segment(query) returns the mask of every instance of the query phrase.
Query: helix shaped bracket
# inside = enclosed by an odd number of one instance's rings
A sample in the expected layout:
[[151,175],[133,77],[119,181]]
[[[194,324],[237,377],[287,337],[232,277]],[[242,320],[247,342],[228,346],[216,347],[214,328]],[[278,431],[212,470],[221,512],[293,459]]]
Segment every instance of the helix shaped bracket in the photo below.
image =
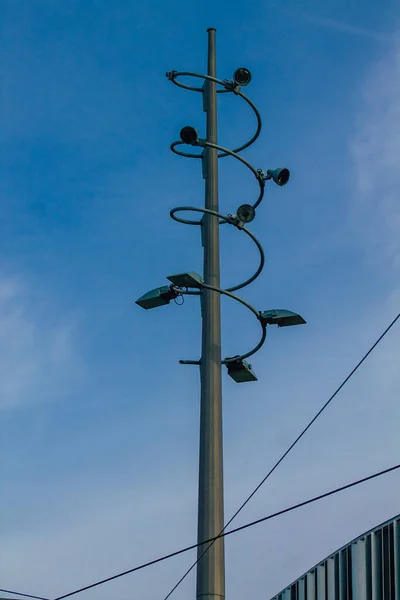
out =
[[[206,288],[227,296],[239,302],[248,308],[256,317],[260,323],[262,331],[260,340],[251,350],[245,353],[224,359],[221,363],[228,366],[241,363],[260,349],[266,340],[266,334],[267,322],[262,312],[258,311],[246,301],[232,293],[245,287],[254,281],[262,272],[265,262],[265,256],[262,246],[255,236],[245,227],[245,223],[253,219],[255,215],[255,210],[264,197],[265,181],[273,177],[255,168],[243,157],[239,153],[253,144],[260,135],[262,124],[260,113],[252,101],[241,91],[240,86],[233,81],[220,79],[206,75],[184,71],[171,71],[166,74],[167,78],[175,85],[184,89],[196,92],[203,92],[203,88],[189,85],[181,82],[178,78],[183,77],[192,77],[204,80],[204,86],[209,80],[220,86],[216,93],[232,93],[241,98],[253,109],[257,123],[256,130],[251,139],[233,150],[203,140],[198,137],[198,133],[194,128],[186,127],[181,132],[181,139],[172,143],[170,149],[177,155],[194,159],[202,159],[204,149],[208,147],[217,149],[219,158],[230,156],[241,162],[251,171],[255,178],[259,188],[257,200],[251,205],[244,205],[238,210],[236,215],[232,214],[225,215],[208,209],[189,206],[176,207],[170,211],[170,216],[175,220],[183,224],[202,226],[202,220],[184,219],[176,213],[187,211],[213,215],[219,218],[219,224],[229,224],[246,233],[255,244],[258,250],[260,258],[258,268],[250,278],[236,285],[226,289],[217,288],[201,283],[200,290],[195,291],[182,288],[174,288],[176,293],[183,294],[198,295],[202,293],[201,288]],[[200,148],[201,152],[197,153],[182,151],[178,147],[188,144]],[[200,361],[179,361],[183,364],[200,364]],[[240,214],[240,209],[246,207],[247,214]]]
[[[200,138],[198,132],[194,127],[186,126],[180,131],[180,140],[173,142],[169,148],[177,155],[193,159],[203,159],[205,149],[212,148],[216,150],[218,158],[232,157],[239,161],[252,172],[258,187],[258,196],[254,203],[241,205],[234,214],[225,214],[208,209],[190,206],[181,206],[173,208],[170,212],[171,218],[178,222],[193,226],[202,226],[204,215],[211,215],[217,218],[219,225],[229,225],[246,234],[256,246],[259,254],[259,263],[255,272],[246,280],[226,289],[222,289],[206,284],[200,275],[192,272],[168,277],[170,284],[152,290],[138,299],[136,303],[143,308],[148,309],[168,304],[173,299],[177,304],[180,297],[182,304],[186,295],[202,295],[205,288],[228,297],[240,303],[254,314],[261,326],[261,335],[257,344],[247,352],[223,359],[221,362],[227,366],[229,375],[237,382],[252,381],[257,379],[246,359],[255,354],[266,341],[267,325],[274,324],[280,327],[303,324],[304,320],[299,314],[283,309],[259,311],[245,300],[234,293],[247,286],[258,278],[265,266],[265,253],[257,237],[245,226],[255,218],[256,210],[264,196],[266,181],[271,180],[280,186],[287,184],[290,174],[287,168],[269,169],[265,172],[261,169],[257,169],[239,153],[253,144],[260,135],[262,124],[260,113],[254,104],[241,90],[239,83],[246,86],[251,78],[250,71],[242,68],[235,71],[234,80],[223,80],[207,75],[183,71],[171,71],[165,75],[175,85],[184,89],[196,92],[203,92],[205,86],[212,82],[218,85],[217,93],[232,93],[246,102],[252,109],[256,118],[256,129],[249,141],[232,150]],[[192,77],[203,80],[203,88],[182,83],[179,77]],[[179,213],[188,212],[201,213],[202,219],[191,219],[182,217]],[[189,145],[198,149],[198,152],[185,152],[179,148],[183,145]],[[180,360],[181,364],[201,365],[201,360]]]

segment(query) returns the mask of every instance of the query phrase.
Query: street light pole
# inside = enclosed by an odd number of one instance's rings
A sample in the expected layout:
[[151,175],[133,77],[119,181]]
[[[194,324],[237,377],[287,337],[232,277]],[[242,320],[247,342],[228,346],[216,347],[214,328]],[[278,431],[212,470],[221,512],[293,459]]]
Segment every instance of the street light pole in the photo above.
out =
[[[198,542],[217,536],[224,527],[223,468],[222,420],[221,344],[220,294],[204,287],[201,295],[202,309],[202,350],[200,370],[201,377],[200,425],[199,481],[198,502]],[[205,548],[201,545],[198,549],[199,561],[197,565],[197,599],[207,595],[207,600],[218,600],[225,597],[225,578],[224,539],[220,538],[202,557]],[[219,225],[217,216],[205,212],[202,221],[202,234],[204,249],[204,265],[203,278],[205,284],[220,289]],[[203,169],[205,181],[205,208],[219,213],[218,200],[218,152],[215,148],[205,147],[203,157]],[[206,80],[203,89],[204,110],[207,116],[207,142],[217,145],[217,98],[215,81]],[[216,78],[216,29],[208,29],[208,75]]]
[[[225,365],[229,376],[237,383],[256,381],[257,377],[247,359],[260,350],[266,341],[267,325],[282,327],[304,324],[305,320],[297,313],[284,309],[258,310],[235,293],[259,278],[265,263],[265,254],[261,244],[247,226],[256,217],[256,210],[263,199],[266,182],[271,180],[280,187],[286,185],[290,176],[288,168],[257,169],[239,153],[257,141],[262,127],[261,116],[256,106],[241,90],[251,82],[251,72],[246,68],[240,67],[233,72],[233,79],[219,79],[216,74],[216,30],[212,27],[208,30],[208,75],[185,71],[168,71],[165,76],[176,86],[203,95],[203,108],[206,113],[206,138],[200,137],[197,129],[188,124],[180,130],[180,139],[170,144],[170,149],[177,155],[202,161],[205,184],[205,206],[201,208],[193,206],[179,206],[170,210],[170,215],[175,221],[188,225],[201,227],[204,262],[203,277],[192,271],[168,276],[169,284],[150,290],[135,302],[146,310],[164,306],[181,297],[180,305],[185,295],[200,295],[202,314],[202,351],[200,360],[179,360],[181,364],[200,366],[201,389],[198,512],[198,558],[184,577],[197,565],[197,598],[201,600],[221,600],[225,598],[225,572],[224,539],[218,536],[224,531],[224,517],[221,366]],[[242,232],[256,245],[259,255],[259,265],[251,277],[227,289],[220,289],[219,227],[223,223]],[[253,313],[261,327],[261,336],[257,344],[247,352],[222,359],[221,342],[220,298],[222,294],[240,303]],[[220,213],[218,198],[218,159],[229,156],[244,165],[253,175],[258,189],[258,197],[254,203],[239,206],[235,214]],[[256,130],[248,141],[232,150],[217,143],[217,97],[219,93],[236,95],[252,109],[257,121]],[[202,215],[201,219],[188,218],[178,215],[189,211]],[[195,79],[195,84],[181,82],[182,77]],[[219,537],[213,543],[205,545],[201,542]],[[202,87],[197,86],[199,79],[205,81]]]

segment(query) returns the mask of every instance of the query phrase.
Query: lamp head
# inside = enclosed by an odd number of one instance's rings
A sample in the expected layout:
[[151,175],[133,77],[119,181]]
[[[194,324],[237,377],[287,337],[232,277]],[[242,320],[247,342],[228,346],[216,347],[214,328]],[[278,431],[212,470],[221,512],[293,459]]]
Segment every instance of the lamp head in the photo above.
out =
[[271,179],[272,178],[275,183],[280,186],[282,186],[286,185],[290,177],[290,173],[289,169],[285,168],[278,168],[273,170],[269,169],[267,171],[267,179]]
[[192,145],[197,145],[199,141],[198,132],[199,134],[198,130],[191,126],[186,126],[181,129],[180,133],[180,137],[181,141],[187,144]]
[[264,323],[274,325],[272,324],[278,325],[278,327],[294,326],[295,325],[305,324],[306,322],[300,315],[294,312],[284,309],[273,309],[275,310],[260,311],[260,318]]
[[185,287],[188,288],[192,287],[197,288],[201,288],[204,282],[201,276],[193,271],[186,273],[168,276],[167,279],[172,282],[176,286],[181,288]]
[[170,301],[178,296],[178,293],[169,286],[161,286],[163,287],[156,288],[148,292],[141,297],[135,303],[147,310],[153,308],[169,304]]
[[252,369],[252,365],[247,362],[248,361],[240,359],[226,363],[228,374],[235,382],[239,383],[244,382],[257,381],[257,377]]
[[236,84],[240,86],[246,86],[250,83],[251,79],[251,75],[250,71],[246,68],[241,67],[243,68],[238,68],[234,73],[233,77]]
[[243,204],[237,209],[236,214],[237,218],[243,223],[248,223],[254,220],[255,216],[255,210],[252,205],[247,204]]

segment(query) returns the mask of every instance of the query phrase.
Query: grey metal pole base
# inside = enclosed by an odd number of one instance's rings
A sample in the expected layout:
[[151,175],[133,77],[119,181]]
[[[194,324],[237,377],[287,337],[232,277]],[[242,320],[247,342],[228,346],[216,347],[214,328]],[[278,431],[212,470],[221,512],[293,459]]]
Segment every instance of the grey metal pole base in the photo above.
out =
[[[198,542],[218,536],[224,526],[223,468],[222,419],[221,350],[220,294],[206,287],[202,292],[202,353],[200,371],[201,379],[200,429],[199,488],[198,521]],[[207,598],[207,600],[219,600],[225,597],[225,577],[224,538],[214,543],[202,558],[205,546],[198,547],[197,584],[197,598]],[[217,216],[205,213],[203,220],[204,268],[203,278],[205,284],[220,288],[219,220]],[[218,213],[218,161],[217,150],[209,147],[204,149],[205,208]],[[215,82],[208,80],[203,87],[204,109],[207,113],[207,141],[217,145],[217,99]],[[208,75],[216,78],[216,29],[208,29]]]

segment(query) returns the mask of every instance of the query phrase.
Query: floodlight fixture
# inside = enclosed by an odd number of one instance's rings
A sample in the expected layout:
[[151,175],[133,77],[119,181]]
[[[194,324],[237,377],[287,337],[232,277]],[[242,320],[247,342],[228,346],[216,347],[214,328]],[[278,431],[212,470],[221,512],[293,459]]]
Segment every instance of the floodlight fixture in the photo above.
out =
[[137,304],[146,310],[169,304],[170,301],[176,298],[180,294],[172,288],[174,287],[166,285],[161,287],[156,288],[148,292],[138,299],[135,304]]
[[284,309],[272,309],[274,310],[260,311],[260,320],[267,324],[273,325],[277,325],[279,327],[295,326],[296,325],[306,324],[306,321],[297,313]]
[[243,68],[238,68],[234,73],[233,77],[236,84],[240,86],[247,86],[251,81],[251,72],[246,68],[241,67]]
[[256,214],[255,210],[252,205],[247,204],[243,204],[237,209],[236,213],[236,217],[243,223],[248,223],[254,220]]
[[186,126],[181,129],[180,133],[180,137],[181,141],[187,144],[195,146],[198,145],[199,141],[199,134],[198,130],[191,126]]
[[228,374],[235,382],[239,383],[246,382],[257,381],[257,377],[252,369],[252,365],[245,360],[238,358],[240,359],[230,361],[226,363]]
[[286,185],[290,177],[290,173],[289,169],[285,168],[278,168],[273,170],[269,169],[267,170],[267,174],[266,179],[270,179],[272,178],[275,183],[280,186],[282,186]]
[[192,287],[197,288],[201,288],[204,282],[201,276],[193,271],[186,273],[168,276],[167,279],[172,282],[175,286],[180,287],[184,287],[188,288]]

